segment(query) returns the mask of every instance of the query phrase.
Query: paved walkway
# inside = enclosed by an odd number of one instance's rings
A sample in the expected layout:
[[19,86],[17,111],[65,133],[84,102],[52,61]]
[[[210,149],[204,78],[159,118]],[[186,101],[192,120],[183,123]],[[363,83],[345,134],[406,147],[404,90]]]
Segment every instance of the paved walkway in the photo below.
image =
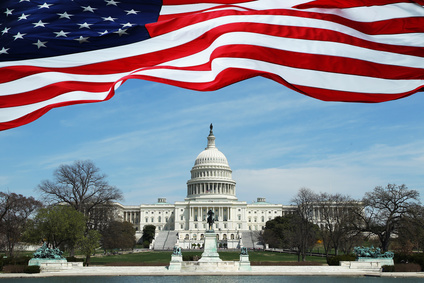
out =
[[0,278],[25,277],[40,277],[63,276],[151,276],[188,276],[211,275],[244,276],[251,275],[270,276],[274,275],[281,276],[364,276],[387,277],[420,277],[424,278],[424,272],[396,273],[383,273],[378,270],[370,270],[350,269],[346,267],[336,266],[252,266],[252,271],[222,272],[213,272],[212,274],[207,272],[180,272],[170,271],[165,267],[138,267],[98,266],[90,267],[79,267],[71,269],[54,272],[45,272],[38,274],[0,274]]

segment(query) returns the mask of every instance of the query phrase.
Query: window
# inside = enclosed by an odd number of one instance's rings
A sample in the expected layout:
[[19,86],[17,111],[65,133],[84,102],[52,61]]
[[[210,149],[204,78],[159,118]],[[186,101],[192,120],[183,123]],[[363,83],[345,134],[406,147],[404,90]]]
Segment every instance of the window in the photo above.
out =
[[161,216],[158,217],[158,222],[161,222]]
[[184,216],[182,214],[181,216],[181,221],[185,220],[184,219]]
[[151,217],[151,221],[153,224],[154,220],[154,217]]
[[241,220],[241,215],[238,215],[238,220]]

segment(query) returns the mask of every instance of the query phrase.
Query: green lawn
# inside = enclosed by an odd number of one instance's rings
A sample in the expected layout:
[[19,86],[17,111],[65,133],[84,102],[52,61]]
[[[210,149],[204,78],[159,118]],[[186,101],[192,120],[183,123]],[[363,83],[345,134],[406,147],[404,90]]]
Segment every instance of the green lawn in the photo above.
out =
[[[159,264],[168,264],[171,259],[171,251],[162,252],[156,251],[155,252],[149,251],[148,252],[144,252],[129,254],[106,256],[95,256],[91,258],[91,265],[120,265]],[[271,252],[259,251],[254,252],[250,251],[249,256],[251,262],[297,262],[297,255]],[[220,251],[219,254],[221,259],[225,261],[239,261],[239,251]],[[307,257],[307,261],[315,262],[325,264],[327,259],[320,257],[311,257]],[[197,255],[200,258],[202,251],[183,251],[183,256]]]

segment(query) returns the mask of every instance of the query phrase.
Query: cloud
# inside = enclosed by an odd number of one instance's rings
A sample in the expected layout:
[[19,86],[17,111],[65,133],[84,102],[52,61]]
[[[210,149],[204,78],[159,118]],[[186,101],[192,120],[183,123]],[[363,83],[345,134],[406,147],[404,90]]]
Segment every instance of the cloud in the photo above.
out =
[[366,175],[361,169],[347,168],[317,168],[312,167],[308,168],[283,169],[275,168],[257,170],[235,170],[233,179],[237,179],[237,188],[239,199],[249,201],[254,201],[258,197],[265,197],[269,202],[274,203],[290,204],[291,200],[297,193],[300,188],[306,187],[317,193],[323,192],[334,193],[340,193],[349,195],[355,198],[361,198],[364,192],[371,189],[381,181],[378,177]]
[[236,181],[239,198],[245,200],[254,200],[258,197],[265,197],[272,202],[288,204],[300,188],[307,187],[318,193],[322,192],[346,194],[358,199],[362,197],[366,191],[370,191],[376,186],[384,186],[389,183],[405,184],[411,189],[422,191],[423,187],[422,179],[417,177],[424,172],[424,163],[422,162],[424,154],[424,142],[419,141],[409,144],[393,146],[385,145],[376,145],[359,152],[333,154],[321,160],[304,161],[298,164],[293,163],[284,168],[244,169],[234,169],[233,177]]

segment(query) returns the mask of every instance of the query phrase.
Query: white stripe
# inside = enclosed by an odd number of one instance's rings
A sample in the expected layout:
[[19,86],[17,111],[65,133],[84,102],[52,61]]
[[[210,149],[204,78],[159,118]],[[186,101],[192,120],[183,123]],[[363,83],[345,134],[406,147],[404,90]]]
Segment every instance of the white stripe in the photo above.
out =
[[107,96],[109,92],[100,92],[94,93],[79,91],[75,91],[71,92],[68,92],[54,98],[37,103],[21,106],[4,108],[0,108],[0,123],[11,121],[17,119],[35,111],[42,108],[52,104],[57,104],[57,103],[77,101],[84,100],[92,100],[103,101]]
[[382,93],[391,94],[407,92],[424,85],[424,80],[394,80],[352,75],[332,73],[327,72],[293,68],[256,60],[237,58],[217,58],[212,61],[212,71],[194,71],[167,69],[154,69],[142,70],[133,74],[137,75],[141,75],[178,81],[182,82],[205,83],[213,81],[219,73],[228,68],[241,68],[262,71],[276,74],[283,78],[288,82],[292,84],[307,86],[340,91],[366,93]]
[[289,16],[251,15],[235,15],[217,18],[191,25],[169,33],[136,43],[117,47],[74,54],[38,59],[7,62],[1,62],[0,67],[19,65],[29,65],[49,68],[50,67],[71,67],[108,61],[163,50],[184,44],[200,36],[212,28],[224,24],[244,22],[307,27],[327,29],[337,31],[373,42],[396,45],[411,46],[424,46],[424,37],[422,33],[397,34],[389,35],[367,35],[345,26],[327,21]]
[[377,63],[398,66],[404,66],[418,68],[424,68],[424,57],[420,57],[395,53],[380,51],[342,43],[334,42],[311,40],[288,38],[284,38],[261,34],[244,32],[234,32],[224,34],[219,37],[206,49],[192,55],[161,64],[166,66],[185,67],[207,63],[210,59],[211,54],[216,48],[227,45],[239,44],[266,47],[281,50],[298,52],[310,54],[337,56],[362,60]]
[[[163,69],[152,69],[135,72],[134,74],[174,80],[184,82],[190,81],[191,82],[208,82],[213,81],[220,72],[228,68],[242,68],[274,73],[282,77],[291,84],[322,88],[349,92],[372,93],[388,93],[386,94],[407,92],[417,88],[424,84],[424,80],[390,80],[351,75],[339,74],[310,70],[298,69],[260,61],[247,59],[235,58],[217,58],[212,63],[212,71],[187,71]],[[78,91],[66,93],[45,101],[23,106],[4,108],[0,109],[0,122],[5,122],[13,120],[49,105],[63,102],[87,100],[92,100],[103,101],[107,96],[109,92],[93,93]],[[119,81],[115,89],[120,85],[121,81]]]
[[[280,9],[288,9],[296,5],[309,2],[312,0],[256,0],[258,1],[244,2],[246,3],[227,4],[240,7],[247,9],[257,10]],[[218,4],[209,3],[205,4],[196,4],[174,5],[163,5],[159,15],[166,15],[182,13],[187,13],[199,11],[225,5],[226,4]]]
[[120,73],[108,75],[81,75],[69,74],[57,72],[47,72],[43,73],[39,73],[16,80],[0,84],[0,97],[3,96],[17,94],[33,90],[38,89],[51,84],[58,83],[66,81],[83,82],[114,82],[119,79],[128,74],[128,72],[124,73]]
[[424,17],[424,7],[413,3],[398,3],[381,6],[371,6],[359,7],[343,9],[330,9],[318,8],[304,9],[304,11],[309,11],[313,12],[338,15],[351,20],[361,22],[371,22],[394,19],[401,18],[420,17]]
[[[329,14],[335,14],[355,21],[366,22],[371,22],[391,19],[395,18],[424,17],[424,8],[421,6],[414,3],[396,3],[380,6],[367,6],[343,9],[333,8],[334,9],[325,8],[293,9],[295,10]],[[249,2],[236,4],[236,6],[247,9],[257,10],[280,9],[292,9],[293,6],[309,2],[310,0],[303,1],[297,0],[260,0]],[[160,13],[162,15],[166,15],[183,13],[194,12],[219,6],[222,4],[188,4],[186,5],[164,5]]]

